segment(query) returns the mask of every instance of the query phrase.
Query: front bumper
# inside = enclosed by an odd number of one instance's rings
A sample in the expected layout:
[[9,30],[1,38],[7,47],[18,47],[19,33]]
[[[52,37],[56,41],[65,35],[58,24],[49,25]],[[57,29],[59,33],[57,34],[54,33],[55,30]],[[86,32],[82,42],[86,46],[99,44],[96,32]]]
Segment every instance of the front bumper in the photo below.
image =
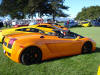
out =
[[[20,63],[20,54],[17,50],[17,53],[16,50],[7,48],[6,45],[5,47],[3,43],[4,54],[9,58],[15,62]],[[23,48],[20,48],[20,52],[22,49]]]

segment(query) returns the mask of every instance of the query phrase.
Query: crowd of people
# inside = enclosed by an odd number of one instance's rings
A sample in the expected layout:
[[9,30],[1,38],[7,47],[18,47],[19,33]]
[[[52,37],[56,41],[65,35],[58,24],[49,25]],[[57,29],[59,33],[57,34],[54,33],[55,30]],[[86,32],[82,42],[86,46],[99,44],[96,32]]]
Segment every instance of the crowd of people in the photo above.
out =
[[35,20],[10,20],[4,21],[0,21],[0,28],[3,27],[7,27],[5,28],[11,27],[15,25],[33,25],[41,23],[51,23],[55,23],[56,21],[55,22],[50,19],[48,19],[44,22],[44,20],[42,19],[37,19]]
[[11,27],[18,24],[20,25],[29,24],[31,22],[28,20],[19,20],[15,21],[13,20],[9,20],[7,21],[0,21],[0,28],[3,27],[7,27],[5,28]]

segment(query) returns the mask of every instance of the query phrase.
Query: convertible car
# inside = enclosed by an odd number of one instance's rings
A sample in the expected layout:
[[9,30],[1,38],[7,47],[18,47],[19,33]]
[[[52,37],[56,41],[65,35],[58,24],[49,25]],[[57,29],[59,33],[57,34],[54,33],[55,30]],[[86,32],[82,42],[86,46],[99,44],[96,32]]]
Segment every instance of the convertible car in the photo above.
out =
[[[18,63],[21,63],[25,65],[29,65],[40,62],[44,60],[48,60],[48,59],[60,57],[64,56],[68,56],[84,53],[92,53],[90,52],[95,51],[96,45],[96,44],[92,39],[85,37],[82,36],[73,32],[67,32],[65,36],[61,36],[63,35],[63,33],[59,31],[55,31],[56,33],[56,35],[48,35],[41,33],[25,33],[21,34],[7,35],[4,40],[3,44],[4,54],[10,58],[12,60]],[[57,35],[60,34],[62,35]]]
[[[42,24],[38,24],[30,26],[27,26],[15,28],[11,28],[0,30],[0,42],[2,42],[5,36],[9,34],[20,33],[24,32],[22,33],[30,32],[35,32],[34,28],[39,29],[39,32],[43,31],[42,32],[44,31],[46,34],[50,33],[48,34],[53,34],[56,33],[52,30],[54,29],[65,30],[69,30],[67,28],[59,25],[56,26],[55,24],[53,25],[54,24],[50,25],[52,24],[43,23]],[[27,31],[28,30],[30,31]]]
[[28,26],[25,26],[25,27],[11,28],[0,30],[0,42],[2,42],[5,36],[9,34],[22,33],[23,31],[23,33],[36,32],[41,32],[39,33],[43,32],[48,33],[46,34],[51,33],[51,34],[55,32],[51,30],[54,30],[51,28],[46,28],[48,29],[39,27],[30,26],[32,27]]
[[54,29],[67,30],[69,29],[56,23],[41,23],[39,24],[29,26],[32,27],[38,27],[46,31],[52,31]]

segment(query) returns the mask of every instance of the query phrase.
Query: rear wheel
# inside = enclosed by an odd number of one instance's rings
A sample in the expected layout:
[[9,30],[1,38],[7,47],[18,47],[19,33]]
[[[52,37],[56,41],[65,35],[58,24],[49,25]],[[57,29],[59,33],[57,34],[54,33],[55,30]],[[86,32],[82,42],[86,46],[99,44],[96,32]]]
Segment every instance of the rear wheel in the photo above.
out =
[[92,46],[91,42],[87,42],[83,45],[82,50],[83,55],[84,54],[87,53],[91,53],[92,51]]
[[20,59],[22,64],[29,65],[40,62],[42,58],[42,54],[39,48],[35,47],[30,47],[26,49],[22,52],[21,57]]

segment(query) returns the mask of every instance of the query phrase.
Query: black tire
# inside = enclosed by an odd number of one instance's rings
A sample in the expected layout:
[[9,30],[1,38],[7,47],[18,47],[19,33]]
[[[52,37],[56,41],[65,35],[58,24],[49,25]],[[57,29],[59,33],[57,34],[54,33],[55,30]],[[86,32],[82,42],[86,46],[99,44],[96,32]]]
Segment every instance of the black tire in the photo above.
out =
[[30,65],[36,63],[41,62],[42,58],[42,53],[39,48],[35,47],[30,47],[26,49],[22,52],[20,59],[21,63],[25,65]]
[[83,45],[82,50],[82,54],[91,53],[92,51],[92,46],[91,42],[87,42]]

